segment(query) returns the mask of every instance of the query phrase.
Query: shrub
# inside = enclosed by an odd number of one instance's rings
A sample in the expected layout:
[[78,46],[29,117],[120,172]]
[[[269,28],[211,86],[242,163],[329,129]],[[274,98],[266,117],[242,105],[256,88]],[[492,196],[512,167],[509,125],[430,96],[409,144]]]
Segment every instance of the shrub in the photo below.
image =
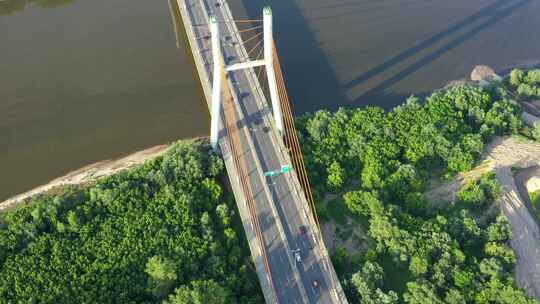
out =
[[528,71],[526,78],[526,82],[532,85],[533,84],[540,84],[540,69],[535,69]]
[[537,121],[532,129],[531,134],[535,140],[540,141],[540,121],[538,121],[538,123]]
[[492,202],[500,197],[501,193],[500,187],[493,173],[489,173],[482,176],[479,180],[470,182],[468,185],[458,192],[457,197],[458,203],[463,204],[466,208],[478,210],[484,207],[486,207],[488,202]]
[[516,87],[523,82],[525,76],[525,72],[519,69],[515,69],[511,71],[509,81],[512,86]]
[[457,196],[458,202],[464,204],[467,208],[471,208],[476,209],[483,207],[485,204],[487,199],[485,193],[482,189],[476,182],[472,182],[464,189],[459,192]]
[[540,69],[535,69],[525,72],[521,70],[515,69],[510,73],[509,82],[511,87],[516,90],[517,94],[522,97],[530,98],[535,97],[540,97]]

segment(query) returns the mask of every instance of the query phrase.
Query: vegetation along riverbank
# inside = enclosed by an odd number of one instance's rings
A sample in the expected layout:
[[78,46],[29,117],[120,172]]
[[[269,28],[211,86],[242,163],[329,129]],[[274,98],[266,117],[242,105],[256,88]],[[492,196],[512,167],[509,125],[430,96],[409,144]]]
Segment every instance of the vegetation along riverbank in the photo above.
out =
[[[413,97],[389,113],[373,106],[363,109],[341,109],[334,113],[320,111],[299,118],[299,130],[308,169],[318,202],[318,213],[326,222],[327,241],[335,248],[334,263],[346,287],[351,303],[534,303],[532,299],[516,286],[514,275],[516,255],[510,247],[513,229],[501,212],[499,202],[503,193],[495,174],[480,175],[454,190],[454,199],[449,203],[441,203],[442,196],[428,197],[423,193],[450,180],[459,173],[469,171],[475,167],[485,151],[485,145],[499,135],[523,134],[534,138],[534,129],[524,127],[520,119],[520,108],[508,86],[516,87],[515,73],[524,78],[520,72],[514,72],[510,78],[483,87],[467,84],[454,86],[434,93],[424,101]],[[510,151],[504,155],[524,155],[521,150]],[[539,284],[534,282],[522,282],[523,287]],[[501,167],[490,167],[499,175]],[[538,296],[532,287],[529,294]],[[504,157],[497,164],[504,163]]]
[[[514,165],[526,166],[540,162],[535,156],[540,147],[534,143],[534,126],[528,127],[520,120],[522,99],[515,75],[484,87],[471,84],[455,85],[436,92],[424,100],[412,97],[389,113],[377,107],[342,109],[332,113],[323,110],[297,118],[298,131],[326,240],[333,252],[333,261],[351,303],[535,303],[537,276],[535,267],[520,267],[522,261],[536,263],[528,247],[514,240],[523,229],[538,229],[534,221],[524,224],[511,215],[527,216],[528,211],[514,194],[515,183],[511,174]],[[2,214],[0,228],[0,301],[69,303],[73,302],[226,303],[262,303],[263,299],[233,198],[225,189],[223,163],[209,148],[205,141],[179,142],[143,164],[101,178],[83,187],[65,189],[55,194],[34,195],[30,202]],[[534,230],[525,240],[535,240]]]
[[26,302],[33,303],[162,303],[259,303],[263,301],[241,224],[236,214],[234,201],[221,184],[224,167],[221,159],[212,152],[206,142],[178,142],[164,155],[148,161],[141,166],[101,179],[89,187],[69,190],[62,194],[38,196],[27,206],[2,214],[0,234],[0,303]]

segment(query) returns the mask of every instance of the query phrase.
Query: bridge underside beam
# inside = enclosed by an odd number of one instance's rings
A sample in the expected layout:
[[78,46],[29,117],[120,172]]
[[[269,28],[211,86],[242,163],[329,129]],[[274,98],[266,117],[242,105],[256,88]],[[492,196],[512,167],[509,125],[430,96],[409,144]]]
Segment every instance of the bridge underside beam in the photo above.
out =
[[250,61],[234,64],[226,67],[226,70],[227,72],[250,68],[267,65],[265,60],[257,60],[255,61]]

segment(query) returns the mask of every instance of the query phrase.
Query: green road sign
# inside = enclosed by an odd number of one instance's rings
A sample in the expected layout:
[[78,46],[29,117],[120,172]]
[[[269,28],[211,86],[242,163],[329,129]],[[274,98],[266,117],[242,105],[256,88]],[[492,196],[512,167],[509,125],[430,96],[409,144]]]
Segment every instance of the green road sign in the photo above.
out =
[[269,172],[265,172],[264,175],[268,177],[270,177],[274,176],[278,174],[278,172],[272,171],[267,171]]
[[268,171],[263,174],[268,177],[272,177],[280,174],[289,173],[291,169],[290,165],[282,165],[280,171]]

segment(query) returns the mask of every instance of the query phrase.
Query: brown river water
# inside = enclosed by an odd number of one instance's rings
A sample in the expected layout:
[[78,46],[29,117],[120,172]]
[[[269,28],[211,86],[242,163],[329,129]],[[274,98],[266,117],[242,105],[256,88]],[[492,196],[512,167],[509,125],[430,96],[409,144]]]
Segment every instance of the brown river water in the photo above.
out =
[[[0,0],[0,201],[18,193],[26,191],[63,174],[99,160],[114,158],[155,145],[179,139],[208,135],[209,116],[192,67],[191,58],[183,45],[177,48],[167,1],[113,0]],[[274,0],[230,0],[236,18],[259,18],[264,5],[270,4],[274,10],[276,39],[290,95],[296,114],[323,109],[335,109],[340,106],[379,105],[389,109],[412,94],[422,95],[454,79],[467,77],[475,64],[487,64],[499,69],[540,59],[540,0]]]

